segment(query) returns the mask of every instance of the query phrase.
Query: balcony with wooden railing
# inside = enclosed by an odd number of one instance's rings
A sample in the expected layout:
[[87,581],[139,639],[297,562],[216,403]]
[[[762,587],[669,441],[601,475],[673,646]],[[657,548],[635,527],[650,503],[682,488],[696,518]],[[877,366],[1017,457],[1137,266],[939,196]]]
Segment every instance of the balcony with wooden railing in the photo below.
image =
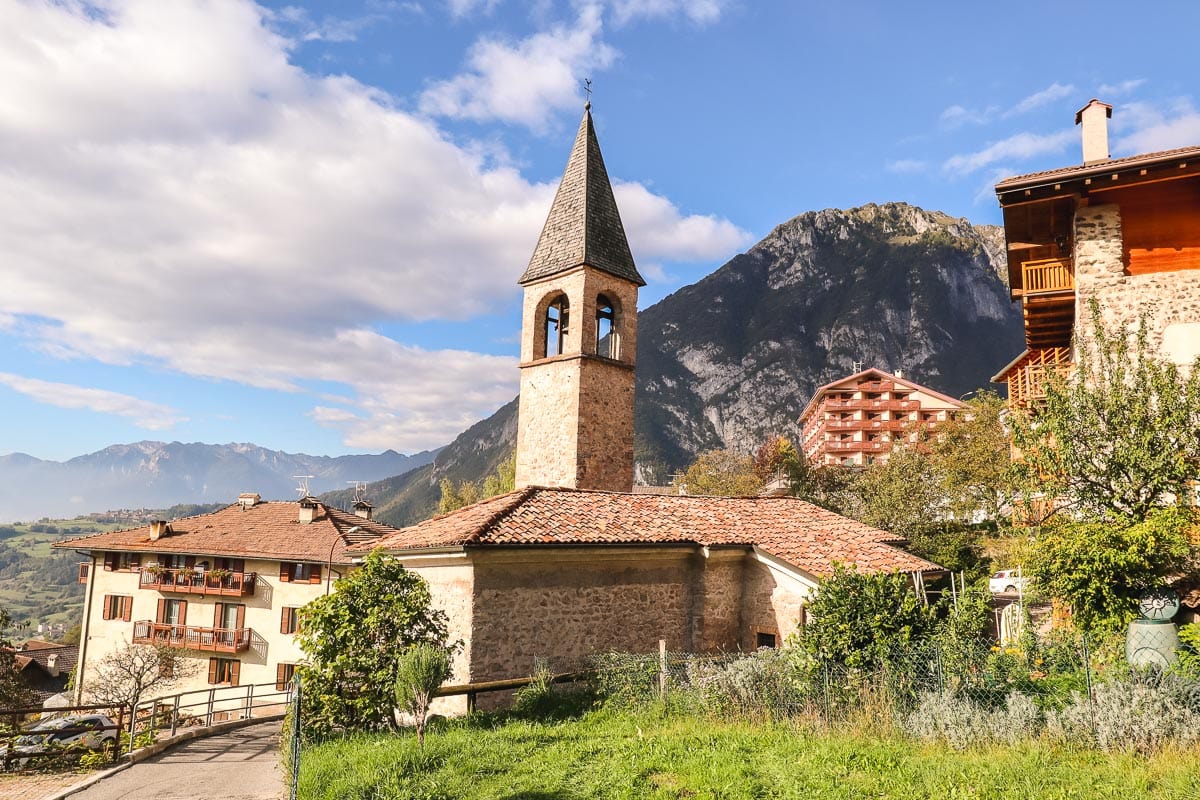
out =
[[823,409],[839,411],[846,410],[893,411],[907,411],[918,410],[920,406],[920,400],[870,399],[856,399],[844,400],[826,399],[823,403]]
[[885,452],[890,446],[891,442],[881,441],[872,441],[847,440],[843,441],[830,441],[824,442],[825,449],[830,452]]
[[223,570],[210,570],[204,571],[191,568],[181,568],[177,569],[146,567],[141,570],[139,584],[140,588],[165,592],[221,596],[249,596],[254,594],[256,582],[256,573],[234,572]]
[[1069,258],[1054,258],[1022,262],[1022,284],[1018,294],[1024,297],[1074,291],[1073,261]]
[[132,639],[133,643],[159,645],[192,650],[211,652],[228,652],[233,653],[247,650],[250,645],[252,630],[248,628],[222,628],[176,625],[145,620],[135,622]]
[[1029,350],[1022,359],[1011,366],[1004,374],[1008,389],[1009,405],[1015,408],[1026,408],[1046,400],[1046,387],[1054,378],[1067,379],[1075,368],[1071,358],[1070,348],[1063,347]]

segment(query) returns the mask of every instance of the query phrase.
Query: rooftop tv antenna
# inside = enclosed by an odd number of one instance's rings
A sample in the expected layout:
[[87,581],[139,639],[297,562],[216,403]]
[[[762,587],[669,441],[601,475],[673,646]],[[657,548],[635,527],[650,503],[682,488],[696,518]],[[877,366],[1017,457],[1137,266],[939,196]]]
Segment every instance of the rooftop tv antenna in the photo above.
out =
[[863,369],[864,361],[857,360],[852,362],[852,372],[855,373],[861,372]]
[[310,496],[309,481],[316,476],[310,475],[298,475],[292,477],[300,482],[296,490],[301,498]]
[[366,498],[366,494],[367,482],[355,480],[351,480],[346,482],[354,485],[354,496],[352,502],[356,503],[365,502]]

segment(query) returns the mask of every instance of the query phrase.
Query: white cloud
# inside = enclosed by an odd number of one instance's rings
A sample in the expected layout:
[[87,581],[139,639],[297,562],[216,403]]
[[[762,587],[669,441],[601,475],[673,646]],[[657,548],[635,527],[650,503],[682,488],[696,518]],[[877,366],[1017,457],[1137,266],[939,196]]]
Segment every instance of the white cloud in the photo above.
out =
[[1076,92],[1074,85],[1065,85],[1055,82],[1048,87],[1032,94],[1022,99],[1006,112],[1004,116],[1009,117],[1030,112],[1041,107],[1058,101],[1070,96]]
[[478,12],[486,15],[491,13],[499,4],[500,0],[447,0],[447,6],[451,16],[458,18],[469,16]]
[[617,24],[621,25],[638,18],[664,18],[681,16],[696,24],[708,24],[718,20],[729,0],[611,0],[612,13]]
[[186,420],[178,411],[167,406],[147,401],[125,394],[99,389],[46,381],[0,371],[0,384],[40,402],[67,409],[86,409],[100,413],[129,418],[139,427],[151,430],[162,430],[169,429]]
[[1200,115],[1187,98],[1180,98],[1171,102],[1165,110],[1148,103],[1134,103],[1124,104],[1114,111],[1113,124],[1114,130],[1123,132],[1114,142],[1113,152],[1125,155],[1152,152],[1200,144]]
[[1146,83],[1146,79],[1131,79],[1112,84],[1103,84],[1097,89],[1102,99],[1109,97],[1116,97],[1130,93]]
[[496,120],[527,126],[536,130],[544,129],[555,111],[581,106],[582,77],[610,66],[617,56],[617,51],[602,41],[602,26],[599,6],[587,5],[580,10],[578,21],[570,25],[559,25],[514,43],[495,38],[484,38],[474,43],[468,58],[467,71],[450,79],[433,84],[420,97],[420,108],[425,114],[478,121]]
[[890,161],[885,164],[885,169],[889,172],[900,174],[917,174],[926,171],[928,164],[926,161],[918,159],[899,159]]
[[[468,318],[518,298],[515,283],[535,243],[556,186],[530,183],[504,160],[452,142],[430,121],[398,110],[389,97],[344,76],[316,78],[287,61],[292,42],[272,30],[263,9],[246,2],[112,2],[102,6],[0,2],[0,164],[0,322],[48,353],[115,364],[147,364],[197,376],[289,391],[305,391],[312,382],[331,382],[354,402],[354,412],[397,433],[387,445],[401,449],[435,446],[513,396],[518,382],[513,359],[406,346],[373,332],[385,321]],[[669,201],[630,183],[623,213],[635,256],[715,260],[744,235],[725,220],[681,214]]]
[[699,261],[712,259],[715,255],[725,259],[736,249],[751,242],[751,235],[728,221],[714,216],[684,215],[668,199],[652,193],[639,183],[616,182],[613,189],[635,258],[685,260]]
[[955,155],[946,160],[942,167],[945,172],[958,176],[969,174],[985,167],[1007,159],[1027,159],[1041,155],[1059,152],[1078,137],[1071,129],[1052,134],[1035,134],[1027,132],[1019,133],[994,143],[981,150],[972,153]]

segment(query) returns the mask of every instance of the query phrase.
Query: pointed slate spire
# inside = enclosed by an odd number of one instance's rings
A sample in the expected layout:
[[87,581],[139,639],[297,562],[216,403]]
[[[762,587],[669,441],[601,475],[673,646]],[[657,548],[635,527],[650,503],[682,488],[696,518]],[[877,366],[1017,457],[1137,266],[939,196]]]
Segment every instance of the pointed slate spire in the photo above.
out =
[[595,133],[588,102],[559,187],[542,232],[527,268],[519,283],[523,285],[586,264],[642,286],[646,283],[637,270],[626,237]]

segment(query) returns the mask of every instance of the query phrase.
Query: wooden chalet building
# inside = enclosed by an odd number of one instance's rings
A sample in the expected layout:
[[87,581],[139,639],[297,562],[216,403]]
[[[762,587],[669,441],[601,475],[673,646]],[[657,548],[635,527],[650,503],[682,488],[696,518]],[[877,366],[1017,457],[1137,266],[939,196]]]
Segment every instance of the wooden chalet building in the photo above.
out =
[[1089,302],[1098,300],[1105,326],[1136,325],[1141,314],[1149,314],[1150,345],[1163,356],[1185,366],[1200,355],[1200,145],[1113,159],[1109,156],[1107,122],[1113,107],[1093,99],[1075,115],[1082,128],[1083,164],[1004,179],[995,188],[1003,212],[1012,300],[1022,302],[1027,347],[992,379],[1007,386],[1011,405],[1022,408],[1042,399],[1048,374],[1068,374],[1072,367],[1076,347],[1090,340]]

